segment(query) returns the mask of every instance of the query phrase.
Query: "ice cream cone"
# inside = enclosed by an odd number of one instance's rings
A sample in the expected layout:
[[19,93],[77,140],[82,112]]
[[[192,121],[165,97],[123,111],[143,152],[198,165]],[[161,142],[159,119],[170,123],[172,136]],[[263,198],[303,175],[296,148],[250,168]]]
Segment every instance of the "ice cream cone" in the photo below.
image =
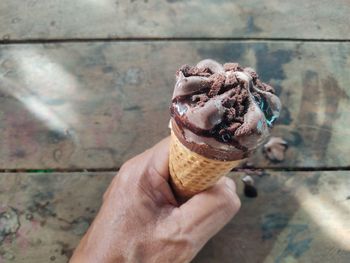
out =
[[213,186],[221,177],[227,174],[243,160],[226,161],[210,159],[200,155],[190,150],[183,145],[172,131],[171,134],[170,153],[169,158],[169,167],[172,187],[178,198],[185,199],[190,197]]
[[223,65],[213,60],[206,59],[201,61],[195,66],[184,65],[176,72],[176,81],[170,107],[171,118],[170,127],[172,132],[171,139],[169,167],[172,186],[179,200],[188,198],[214,185],[220,178],[229,172],[252,153],[269,136],[273,123],[279,116],[281,108],[281,102],[274,92],[273,88],[260,80],[258,74],[251,68],[241,66],[237,63],[227,63]]

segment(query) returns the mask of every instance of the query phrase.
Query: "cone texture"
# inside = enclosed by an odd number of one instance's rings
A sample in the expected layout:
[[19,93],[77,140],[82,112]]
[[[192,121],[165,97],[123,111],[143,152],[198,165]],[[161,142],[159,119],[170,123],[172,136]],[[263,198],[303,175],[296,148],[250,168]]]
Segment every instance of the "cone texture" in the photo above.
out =
[[210,159],[191,151],[181,143],[173,132],[171,132],[171,137],[169,161],[169,168],[172,185],[178,197],[184,198],[188,198],[214,185],[220,178],[228,173],[241,162],[241,160],[229,161],[225,161]]

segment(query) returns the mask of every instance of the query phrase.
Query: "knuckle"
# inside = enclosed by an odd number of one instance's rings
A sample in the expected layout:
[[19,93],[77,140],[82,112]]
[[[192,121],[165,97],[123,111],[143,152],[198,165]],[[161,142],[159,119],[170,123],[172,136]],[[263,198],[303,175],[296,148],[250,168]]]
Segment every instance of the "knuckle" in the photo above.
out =
[[145,161],[143,157],[142,159],[142,155],[138,155],[130,159],[123,163],[124,164],[120,167],[119,174],[121,174],[121,176],[128,176],[132,174],[136,174],[144,172],[146,162]]
[[133,159],[131,159],[123,163],[120,169],[120,172],[118,173],[125,173],[125,171],[128,171],[133,165]]
[[[121,183],[128,182],[128,181],[132,174],[133,174],[137,171],[136,170],[135,168],[137,164],[134,159],[134,158],[125,162],[121,167],[118,173],[118,176]],[[134,175],[133,178],[135,179]]]

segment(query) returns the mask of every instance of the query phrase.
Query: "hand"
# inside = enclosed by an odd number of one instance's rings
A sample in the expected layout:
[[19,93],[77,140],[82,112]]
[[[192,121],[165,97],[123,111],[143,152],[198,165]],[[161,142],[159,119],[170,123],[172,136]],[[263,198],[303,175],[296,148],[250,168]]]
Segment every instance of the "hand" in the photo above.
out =
[[152,262],[188,262],[193,259],[198,252],[210,238],[214,235],[236,214],[240,207],[240,201],[236,193],[235,184],[231,179],[224,177],[213,187],[196,195],[179,206],[168,183],[169,175],[168,167],[169,139],[168,137],[150,149],[128,161],[122,166],[118,174],[113,180],[104,195],[102,206],[94,221],[76,249],[70,263],[83,263]]

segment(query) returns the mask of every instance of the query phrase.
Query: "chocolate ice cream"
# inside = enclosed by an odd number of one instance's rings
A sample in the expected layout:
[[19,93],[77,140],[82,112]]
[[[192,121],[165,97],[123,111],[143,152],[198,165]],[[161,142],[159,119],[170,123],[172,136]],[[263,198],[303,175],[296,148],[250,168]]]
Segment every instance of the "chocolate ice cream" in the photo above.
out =
[[271,137],[268,142],[264,145],[263,150],[268,159],[273,162],[281,162],[283,161],[285,157],[285,153],[288,148],[288,142],[283,139],[279,137]]
[[245,158],[253,150],[264,141],[269,134],[269,129],[279,116],[281,105],[279,98],[274,93],[274,89],[260,80],[256,72],[250,67],[245,68],[236,63],[227,63],[222,65],[213,60],[207,59],[200,62],[194,67],[184,65],[178,70],[176,76],[177,80],[172,98],[171,113],[172,117],[171,126],[176,136],[186,147],[195,152],[211,159],[226,160],[236,160]]

